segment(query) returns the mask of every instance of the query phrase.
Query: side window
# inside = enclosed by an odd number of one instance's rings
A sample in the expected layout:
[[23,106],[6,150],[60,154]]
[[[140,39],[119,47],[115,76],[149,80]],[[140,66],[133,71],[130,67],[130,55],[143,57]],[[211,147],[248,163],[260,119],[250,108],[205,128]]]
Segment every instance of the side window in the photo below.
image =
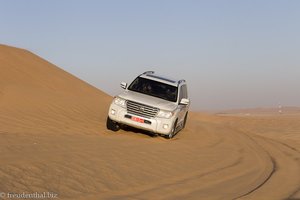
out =
[[185,86],[185,98],[188,98],[188,94],[187,85],[183,85]]
[[187,89],[186,85],[182,85],[180,88],[179,100],[180,102],[182,98],[188,98],[187,93]]
[[182,85],[181,87],[181,91],[182,95],[181,99],[184,98],[188,98],[187,92],[187,88],[186,85]]
[[180,87],[179,101],[180,102],[183,97],[184,99],[184,93],[183,86]]

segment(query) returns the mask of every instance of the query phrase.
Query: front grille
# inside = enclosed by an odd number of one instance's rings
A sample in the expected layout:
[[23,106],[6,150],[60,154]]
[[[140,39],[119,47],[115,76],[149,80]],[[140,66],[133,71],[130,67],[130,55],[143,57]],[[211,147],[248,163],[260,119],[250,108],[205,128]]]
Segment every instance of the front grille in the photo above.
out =
[[151,118],[155,116],[157,113],[159,109],[155,107],[150,106],[143,104],[128,100],[127,103],[127,112],[130,114],[132,114],[147,118]]

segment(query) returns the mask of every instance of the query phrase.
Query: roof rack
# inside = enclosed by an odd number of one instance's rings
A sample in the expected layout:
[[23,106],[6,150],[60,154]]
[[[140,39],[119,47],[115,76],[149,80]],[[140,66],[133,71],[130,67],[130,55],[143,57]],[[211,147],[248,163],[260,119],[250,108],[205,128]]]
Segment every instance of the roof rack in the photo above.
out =
[[185,82],[185,81],[186,80],[182,79],[178,81],[178,84]]
[[183,79],[182,79],[178,81],[178,85],[183,82],[187,82]]
[[156,72],[152,71],[147,71],[142,74],[154,74]]

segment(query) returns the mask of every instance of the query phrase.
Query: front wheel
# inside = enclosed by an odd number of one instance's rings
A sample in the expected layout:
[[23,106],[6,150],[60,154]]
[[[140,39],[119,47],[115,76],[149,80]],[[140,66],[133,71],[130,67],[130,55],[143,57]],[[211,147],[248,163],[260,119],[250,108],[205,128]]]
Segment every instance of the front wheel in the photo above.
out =
[[182,129],[184,129],[185,128],[188,116],[188,111],[185,116]]
[[164,137],[167,139],[171,139],[175,136],[176,132],[177,120],[176,120],[169,134]]
[[116,122],[112,120],[108,117],[107,118],[107,122],[106,123],[107,129],[114,131],[116,131],[120,130],[120,125]]

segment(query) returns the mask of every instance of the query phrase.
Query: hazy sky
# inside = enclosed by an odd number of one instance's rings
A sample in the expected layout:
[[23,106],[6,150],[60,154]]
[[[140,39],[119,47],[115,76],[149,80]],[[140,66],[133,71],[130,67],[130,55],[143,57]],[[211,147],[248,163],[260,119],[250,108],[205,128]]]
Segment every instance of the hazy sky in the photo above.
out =
[[279,104],[300,106],[300,1],[272,1],[264,0],[235,1],[149,0],[118,0],[103,1],[97,0],[25,0],[0,0],[0,43],[25,48],[35,53],[102,90],[112,95],[116,95],[121,89],[118,83],[125,81],[129,82],[143,71],[152,70],[174,77],[187,79],[193,110],[223,109],[247,107],[273,107]]

